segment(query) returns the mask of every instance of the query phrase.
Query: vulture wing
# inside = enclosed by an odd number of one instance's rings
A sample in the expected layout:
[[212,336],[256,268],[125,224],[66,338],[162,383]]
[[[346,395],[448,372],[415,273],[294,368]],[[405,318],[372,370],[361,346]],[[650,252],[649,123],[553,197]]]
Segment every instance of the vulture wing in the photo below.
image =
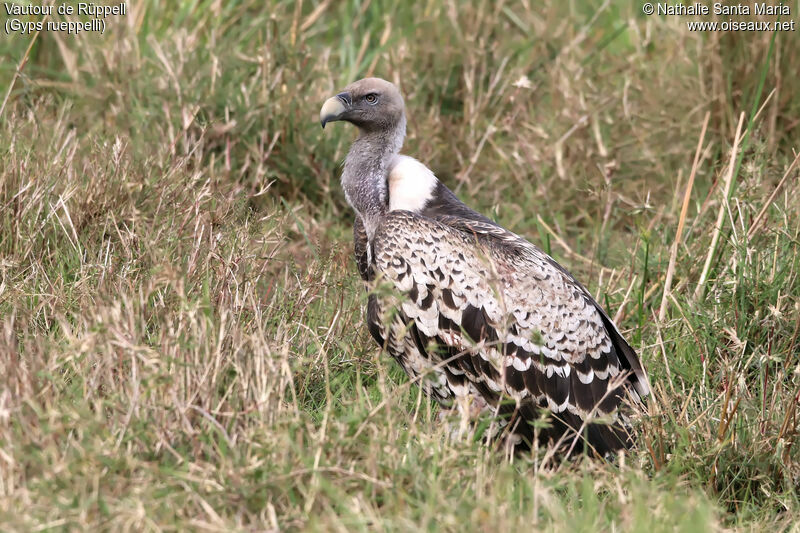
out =
[[[583,286],[546,254],[518,236],[488,221],[445,215],[432,218],[405,211],[391,211],[376,230],[372,245],[373,276],[366,255],[366,243],[356,223],[356,253],[362,275],[376,286],[388,281],[395,290],[371,292],[367,318],[371,333],[411,375],[423,374],[422,388],[444,403],[463,397],[477,398],[506,418],[509,429],[531,443],[535,435],[531,423],[546,409],[553,414],[551,428],[540,431],[538,438],[556,441],[565,433],[582,434],[587,444],[602,455],[631,444],[626,430],[617,417],[617,409],[628,395],[636,399],[649,391],[644,372],[634,352]],[[613,423],[589,423],[598,415],[611,415]],[[509,397],[516,402],[502,402]]]

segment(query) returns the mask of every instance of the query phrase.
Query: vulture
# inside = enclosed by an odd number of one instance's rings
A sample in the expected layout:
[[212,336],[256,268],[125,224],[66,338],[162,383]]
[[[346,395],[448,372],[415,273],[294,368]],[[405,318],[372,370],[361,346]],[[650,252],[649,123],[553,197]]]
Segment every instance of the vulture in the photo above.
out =
[[319,116],[322,127],[332,121],[347,121],[359,130],[345,159],[340,181],[347,201],[355,212],[354,245],[356,264],[368,291],[366,318],[369,333],[426,393],[461,421],[461,427],[478,427],[478,421],[488,421],[481,435],[516,449],[551,445],[561,456],[582,453],[608,457],[634,445],[630,416],[651,390],[643,366],[614,323],[581,283],[541,249],[465,205],[422,162],[400,153],[406,132],[405,105],[397,86],[377,77],[356,81],[323,103]]

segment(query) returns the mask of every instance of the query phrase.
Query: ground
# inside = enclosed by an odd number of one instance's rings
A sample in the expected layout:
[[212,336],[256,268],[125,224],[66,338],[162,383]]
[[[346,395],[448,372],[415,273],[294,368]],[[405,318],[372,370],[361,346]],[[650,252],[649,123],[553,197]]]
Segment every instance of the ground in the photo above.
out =
[[[575,531],[796,530],[800,521],[798,427],[800,383],[800,180],[794,163],[800,132],[799,32],[689,32],[686,17],[643,15],[638,3],[489,2],[354,0],[129,2],[127,15],[107,17],[105,33],[0,35],[0,497],[0,530],[86,529]],[[549,251],[596,295],[640,354],[654,387],[636,449],[615,464],[560,461],[543,448],[512,459],[474,437],[453,440],[438,421],[438,410],[373,343],[363,326],[364,295],[350,253],[352,216],[337,181],[353,129],[336,123],[323,132],[315,118],[323,101],[353,79],[375,74],[397,82],[406,96],[410,131],[404,152],[425,162],[468,203]]]

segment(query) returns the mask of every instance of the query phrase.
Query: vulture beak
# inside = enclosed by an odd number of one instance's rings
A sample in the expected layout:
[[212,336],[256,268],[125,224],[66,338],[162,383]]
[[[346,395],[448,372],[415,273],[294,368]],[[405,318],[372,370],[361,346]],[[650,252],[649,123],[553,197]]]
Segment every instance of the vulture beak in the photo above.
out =
[[343,114],[347,111],[351,104],[351,98],[349,93],[343,92],[325,101],[320,111],[320,122],[323,130],[326,124],[326,123],[340,120]]

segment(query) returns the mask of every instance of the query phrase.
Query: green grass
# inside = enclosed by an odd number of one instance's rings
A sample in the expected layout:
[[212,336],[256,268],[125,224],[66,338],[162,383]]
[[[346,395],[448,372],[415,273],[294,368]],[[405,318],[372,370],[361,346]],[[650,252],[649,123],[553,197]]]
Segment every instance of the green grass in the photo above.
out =
[[[0,36],[0,97],[10,96],[0,118],[0,527],[3,531],[104,529],[317,530],[623,530],[627,531],[796,530],[800,522],[798,426],[800,385],[800,185],[797,168],[782,182],[798,148],[800,38],[797,34],[687,33],[684,19],[641,15],[638,5],[561,3],[427,2],[165,2],[130,2],[128,15],[100,35]],[[404,151],[428,164],[462,199],[549,250],[595,293],[637,348],[655,386],[637,448],[617,465],[560,462],[543,450],[510,459],[474,439],[452,441],[437,420],[437,409],[372,342],[362,325],[365,296],[351,256],[351,214],[337,182],[352,130],[342,125],[321,131],[315,118],[323,100],[353,79],[373,73],[397,82],[406,96],[410,130]],[[664,320],[657,319],[683,200],[705,114],[710,116],[679,246]],[[740,113],[747,135],[733,151]],[[726,201],[727,164],[735,164]],[[722,221],[716,246],[711,245],[717,217]]]

